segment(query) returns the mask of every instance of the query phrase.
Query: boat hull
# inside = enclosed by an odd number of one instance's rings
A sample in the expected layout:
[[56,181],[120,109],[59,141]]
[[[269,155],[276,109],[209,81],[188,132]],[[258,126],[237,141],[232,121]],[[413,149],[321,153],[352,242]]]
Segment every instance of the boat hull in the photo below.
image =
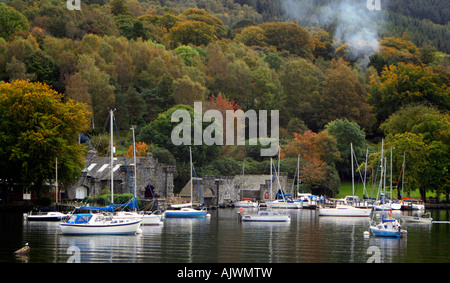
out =
[[387,204],[377,205],[375,206],[375,210],[380,211],[400,210],[401,210],[402,206],[401,204],[395,203],[390,203],[392,204]]
[[256,214],[246,214],[242,216],[241,220],[247,222],[288,222],[290,221],[290,217],[289,215],[281,214],[274,212],[268,212],[262,211],[264,212],[259,212]]
[[63,234],[68,235],[132,235],[136,234],[141,224],[141,221],[132,221],[128,222],[120,223],[98,224],[77,224],[61,223],[60,228]]
[[134,221],[141,221],[141,225],[159,225],[163,224],[162,219],[162,215],[150,214],[141,214],[132,212],[130,213],[120,213],[114,217],[117,219],[126,219]]
[[319,208],[319,216],[328,216],[349,217],[369,217],[371,213],[372,209],[354,208],[353,207],[347,208],[342,208],[339,207],[335,208]]
[[258,207],[258,203],[250,201],[239,201],[234,204],[235,207],[239,207],[254,208],[256,208]]
[[375,228],[377,227],[370,227],[370,229],[372,233],[374,236],[383,237],[393,237],[400,238],[407,233],[405,230],[397,231],[386,230]]
[[432,218],[427,218],[415,216],[404,216],[406,217],[402,217],[402,221],[409,223],[416,223],[431,224],[432,222]]
[[185,210],[181,209],[183,210],[168,210],[164,212],[164,217],[167,218],[205,218],[207,214],[207,211],[203,210],[195,210],[193,209]]
[[285,201],[287,202],[281,201],[272,201],[274,202],[269,202],[267,203],[267,207],[273,209],[300,209],[301,207],[301,202],[293,201]]
[[28,221],[60,221],[65,218],[68,217],[66,216],[68,215],[57,212],[56,213],[52,212],[51,213],[39,215],[35,215],[29,214],[31,215],[25,215],[26,217],[24,218]]

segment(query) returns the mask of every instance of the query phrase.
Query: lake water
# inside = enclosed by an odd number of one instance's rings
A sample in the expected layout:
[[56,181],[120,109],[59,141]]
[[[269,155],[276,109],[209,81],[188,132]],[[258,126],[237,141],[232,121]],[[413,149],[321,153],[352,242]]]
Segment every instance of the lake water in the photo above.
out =
[[[362,235],[369,228],[369,218],[361,218],[319,217],[316,210],[284,210],[292,216],[291,223],[256,223],[240,222],[237,215],[238,209],[226,208],[209,211],[212,216],[208,219],[165,219],[162,226],[140,226],[143,233],[133,236],[66,236],[61,233],[57,222],[24,222],[21,214],[0,212],[0,262],[17,263],[23,262],[38,263],[63,263],[75,260],[84,263],[127,263],[131,262],[142,263],[364,263],[370,261],[389,263],[417,263],[421,262],[434,263],[450,263],[450,224],[409,224],[402,226],[408,230],[408,236],[402,239],[370,237],[366,238]],[[433,220],[450,221],[450,210],[431,210]],[[27,241],[32,249],[27,257],[14,256],[13,252],[23,246]]]

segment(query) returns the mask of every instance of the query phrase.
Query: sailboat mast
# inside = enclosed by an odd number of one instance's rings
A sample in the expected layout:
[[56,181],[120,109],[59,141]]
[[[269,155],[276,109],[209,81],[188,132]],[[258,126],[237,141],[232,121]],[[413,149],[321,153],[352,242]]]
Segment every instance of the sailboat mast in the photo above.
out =
[[381,161],[380,170],[380,181],[379,188],[380,198],[383,188],[383,180],[384,168],[383,161],[384,163],[383,156],[384,144],[384,140],[382,140],[381,152],[381,156],[380,161]]
[[55,172],[56,174],[55,179],[56,177],[55,182],[55,192],[56,204],[58,204],[58,158],[56,157],[55,166],[56,172]]
[[406,152],[404,151],[403,161],[402,168],[403,173],[402,176],[402,199],[404,195],[403,188],[404,190],[404,184],[405,168],[405,156]]
[[296,173],[297,175],[297,193],[296,197],[298,196],[299,190],[299,168],[300,154],[298,154],[297,165]]
[[353,147],[351,142],[350,146],[351,144],[351,162],[352,178],[352,195],[353,197],[355,193],[354,190],[354,172],[353,157]]
[[390,189],[391,201],[393,200],[392,189],[392,172],[393,174],[392,169],[392,150],[393,150],[391,147],[390,152]]
[[273,173],[272,169],[273,171],[272,166],[272,158],[270,158],[270,186],[269,199],[271,202],[272,198],[272,183]]
[[131,128],[132,133],[133,137],[133,150],[134,168],[134,191],[133,189],[135,199],[136,199],[137,181],[137,171],[136,154],[136,148],[135,137],[135,133],[134,128]]
[[191,207],[193,207],[193,181],[192,170],[193,172],[192,167],[193,167],[192,162],[192,152],[191,147],[189,147],[190,151],[190,178],[191,182],[190,182],[191,198]]
[[114,152],[113,141],[113,112],[114,111],[110,110],[110,169],[111,187],[111,204],[113,204],[114,187],[113,172],[113,156]]
[[366,189],[367,170],[368,156],[368,147],[366,150],[365,166],[364,175],[363,190],[363,196],[366,192],[367,194]]

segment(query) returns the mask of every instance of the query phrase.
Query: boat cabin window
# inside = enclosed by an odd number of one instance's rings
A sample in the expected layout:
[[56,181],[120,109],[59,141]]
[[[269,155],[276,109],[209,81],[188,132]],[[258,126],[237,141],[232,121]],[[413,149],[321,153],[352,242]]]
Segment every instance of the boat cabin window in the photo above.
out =
[[75,224],[77,224],[88,223],[89,221],[92,217],[92,215],[88,214],[75,214],[77,215],[73,215],[69,218],[68,223]]

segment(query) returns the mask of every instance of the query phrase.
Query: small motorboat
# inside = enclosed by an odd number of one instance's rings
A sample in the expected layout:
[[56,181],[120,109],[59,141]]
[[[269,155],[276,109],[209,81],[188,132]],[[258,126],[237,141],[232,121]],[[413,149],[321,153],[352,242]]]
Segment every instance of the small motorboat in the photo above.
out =
[[141,220],[121,219],[106,216],[100,213],[84,213],[82,214],[74,214],[66,221],[59,224],[62,233],[66,235],[133,235],[137,233],[141,224]]
[[430,217],[430,213],[424,213],[420,216],[416,214],[413,216],[402,216],[401,219],[403,222],[412,223],[418,223],[431,224],[433,219]]
[[289,222],[290,220],[290,215],[286,214],[281,214],[277,212],[267,211],[260,211],[256,214],[241,214],[241,220],[244,221],[265,222]]
[[397,219],[389,218],[385,218],[383,214],[382,219],[382,220],[379,224],[375,225],[371,225],[369,228],[372,233],[374,236],[387,237],[395,237],[400,238],[407,235],[407,231],[402,229],[400,224]]
[[54,212],[49,212],[34,214],[32,213],[28,214],[24,214],[24,219],[28,221],[60,221],[68,216],[67,215],[60,212],[55,212],[57,211]]

